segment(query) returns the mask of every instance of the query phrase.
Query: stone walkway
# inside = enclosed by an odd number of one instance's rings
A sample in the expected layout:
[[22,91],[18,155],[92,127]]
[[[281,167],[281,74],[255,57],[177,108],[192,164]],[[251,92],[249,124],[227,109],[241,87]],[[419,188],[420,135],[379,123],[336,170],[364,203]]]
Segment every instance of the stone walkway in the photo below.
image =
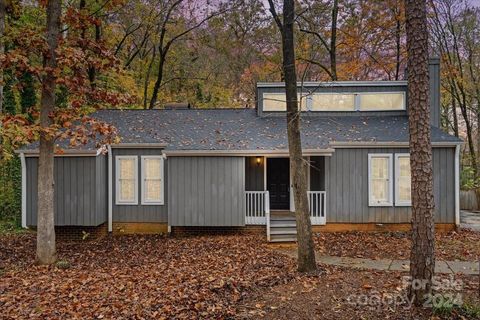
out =
[[462,210],[460,213],[460,227],[463,229],[469,229],[477,231],[480,231],[480,212],[476,212],[464,211]]
[[[371,259],[330,256],[319,255],[317,252],[316,257],[317,262],[324,264],[331,265],[354,268],[387,271],[409,271],[409,260],[383,259],[379,259],[375,260]],[[475,275],[479,274],[479,262],[449,261],[436,261],[435,272],[445,274],[458,274]],[[279,251],[288,255],[296,259],[297,253],[295,249],[279,249]]]

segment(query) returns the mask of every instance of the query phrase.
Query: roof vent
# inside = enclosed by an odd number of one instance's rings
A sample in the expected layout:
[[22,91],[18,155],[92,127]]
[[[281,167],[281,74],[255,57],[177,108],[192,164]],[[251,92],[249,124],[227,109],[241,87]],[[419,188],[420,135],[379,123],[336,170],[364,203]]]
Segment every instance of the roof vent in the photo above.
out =
[[175,103],[171,102],[173,103],[167,103],[164,105],[164,109],[169,110],[190,109],[191,107],[190,103],[186,102],[179,103]]

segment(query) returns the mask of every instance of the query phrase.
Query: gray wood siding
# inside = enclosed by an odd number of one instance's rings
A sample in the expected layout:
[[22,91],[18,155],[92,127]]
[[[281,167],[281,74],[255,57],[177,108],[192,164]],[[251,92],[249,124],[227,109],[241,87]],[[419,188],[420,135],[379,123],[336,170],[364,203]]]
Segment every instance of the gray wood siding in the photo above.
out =
[[257,157],[245,157],[245,185],[246,191],[261,191],[265,190],[264,179],[264,164],[265,158],[261,156],[261,163],[258,165],[256,161]]
[[170,225],[175,226],[243,226],[245,222],[245,158],[241,157],[169,157],[168,175],[169,179],[168,188],[170,192],[168,199],[169,207],[168,220]]
[[[97,157],[56,157],[54,161],[54,177],[55,225],[62,226],[97,226],[107,221],[106,200],[106,163],[102,168],[102,163],[106,156],[99,156]],[[37,191],[38,175],[38,157],[26,157],[27,175],[27,225],[34,226],[37,224],[37,203],[38,195]]]
[[[368,153],[408,153],[408,149],[401,149],[397,148],[385,149],[376,148],[370,149],[336,149],[331,157],[325,157],[325,176],[327,196],[327,223],[409,223],[411,219],[411,211],[410,207],[393,206],[389,207],[369,207],[368,202]],[[440,223],[455,223],[454,163],[455,148],[433,148],[435,210],[435,222]]]
[[[164,160],[164,205],[141,205],[141,199],[142,186],[141,179],[141,155],[162,155],[162,149],[154,149],[150,148],[142,149],[133,148],[129,149],[121,148],[114,148],[112,151],[112,174],[113,178],[112,185],[112,222],[167,222],[168,214],[168,173],[168,159]],[[138,205],[116,205],[116,188],[115,184],[116,178],[116,170],[115,157],[119,155],[129,155],[138,156],[138,199]]]

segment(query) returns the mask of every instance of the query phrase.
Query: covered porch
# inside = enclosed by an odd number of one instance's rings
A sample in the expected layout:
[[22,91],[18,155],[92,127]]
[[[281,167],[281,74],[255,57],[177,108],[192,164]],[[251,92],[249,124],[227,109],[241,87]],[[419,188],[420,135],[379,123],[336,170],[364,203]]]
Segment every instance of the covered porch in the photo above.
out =
[[[289,166],[289,158],[277,156],[257,156],[253,157],[246,157],[245,164],[245,225],[266,225],[268,241],[296,241],[296,234],[295,209],[292,188],[292,179]],[[306,157],[307,167],[307,192],[311,221],[312,225],[324,225],[326,221],[326,200],[327,194],[325,188],[325,158],[321,156]]]

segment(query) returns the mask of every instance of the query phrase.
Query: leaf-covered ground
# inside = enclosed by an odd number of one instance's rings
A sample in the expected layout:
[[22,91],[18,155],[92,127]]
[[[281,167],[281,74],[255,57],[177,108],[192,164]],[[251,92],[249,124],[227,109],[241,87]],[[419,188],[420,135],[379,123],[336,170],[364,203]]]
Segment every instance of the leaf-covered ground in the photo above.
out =
[[70,267],[66,269],[59,268],[67,263],[49,267],[34,265],[35,239],[33,234],[4,236],[0,240],[0,319],[43,319],[100,318],[111,319],[154,318],[158,319],[167,318],[191,319],[196,318],[225,318],[235,314],[236,304],[255,290],[288,282],[295,276],[293,261],[286,257],[280,256],[268,248],[262,236],[216,236],[176,239],[157,236],[126,236],[110,238],[95,242],[59,244],[58,253],[60,261],[67,261]]
[[[412,308],[408,302],[405,291],[402,284],[407,273],[357,270],[331,266],[321,266],[321,273],[317,276],[300,276],[287,283],[264,290],[260,293],[240,303],[236,317],[240,319],[267,319],[275,320],[279,319],[298,320],[327,319],[337,320],[368,319],[379,319],[402,320],[410,319],[451,320],[455,319],[462,320],[480,319],[480,298],[477,294],[478,290],[478,276],[456,276],[453,281],[457,281],[458,287],[453,289],[446,285],[444,289],[436,292],[435,305],[440,305],[443,301],[448,303],[450,295],[462,306],[451,308]],[[450,281],[450,276],[444,275],[438,281]]]
[[[405,319],[409,312],[403,309],[396,310],[388,306],[378,308],[350,303],[348,299],[352,294],[356,297],[401,293],[402,273],[347,269],[320,265],[321,272],[314,276],[299,275],[295,270],[295,262],[266,244],[264,236],[213,236],[182,238],[167,238],[159,236],[133,236],[111,237],[95,242],[59,243],[58,248],[60,263],[50,267],[34,265],[35,234],[28,233],[0,236],[0,319],[198,319],[329,319]],[[342,252],[356,257],[366,250],[374,250],[371,243],[399,236],[372,234],[326,234],[318,237],[326,237],[325,246],[341,240],[337,245],[350,248]],[[461,278],[465,285],[460,292],[464,298],[475,301],[478,288],[478,276]],[[431,310],[423,310],[413,315],[419,319],[431,317]],[[388,250],[393,255],[401,246],[395,246]],[[367,244],[346,244],[364,239]],[[460,240],[453,234],[444,239]],[[387,242],[378,249],[386,250]],[[444,319],[449,319],[453,313],[449,313]],[[466,315],[465,319],[475,319]]]
[[[323,233],[315,235],[314,241],[319,252],[326,255],[355,257],[376,259],[377,258],[409,259],[411,243],[409,233],[403,232],[347,232],[345,233]],[[480,256],[480,232],[462,230],[457,232],[441,233],[436,233],[436,256],[438,260],[448,260],[477,261]]]

